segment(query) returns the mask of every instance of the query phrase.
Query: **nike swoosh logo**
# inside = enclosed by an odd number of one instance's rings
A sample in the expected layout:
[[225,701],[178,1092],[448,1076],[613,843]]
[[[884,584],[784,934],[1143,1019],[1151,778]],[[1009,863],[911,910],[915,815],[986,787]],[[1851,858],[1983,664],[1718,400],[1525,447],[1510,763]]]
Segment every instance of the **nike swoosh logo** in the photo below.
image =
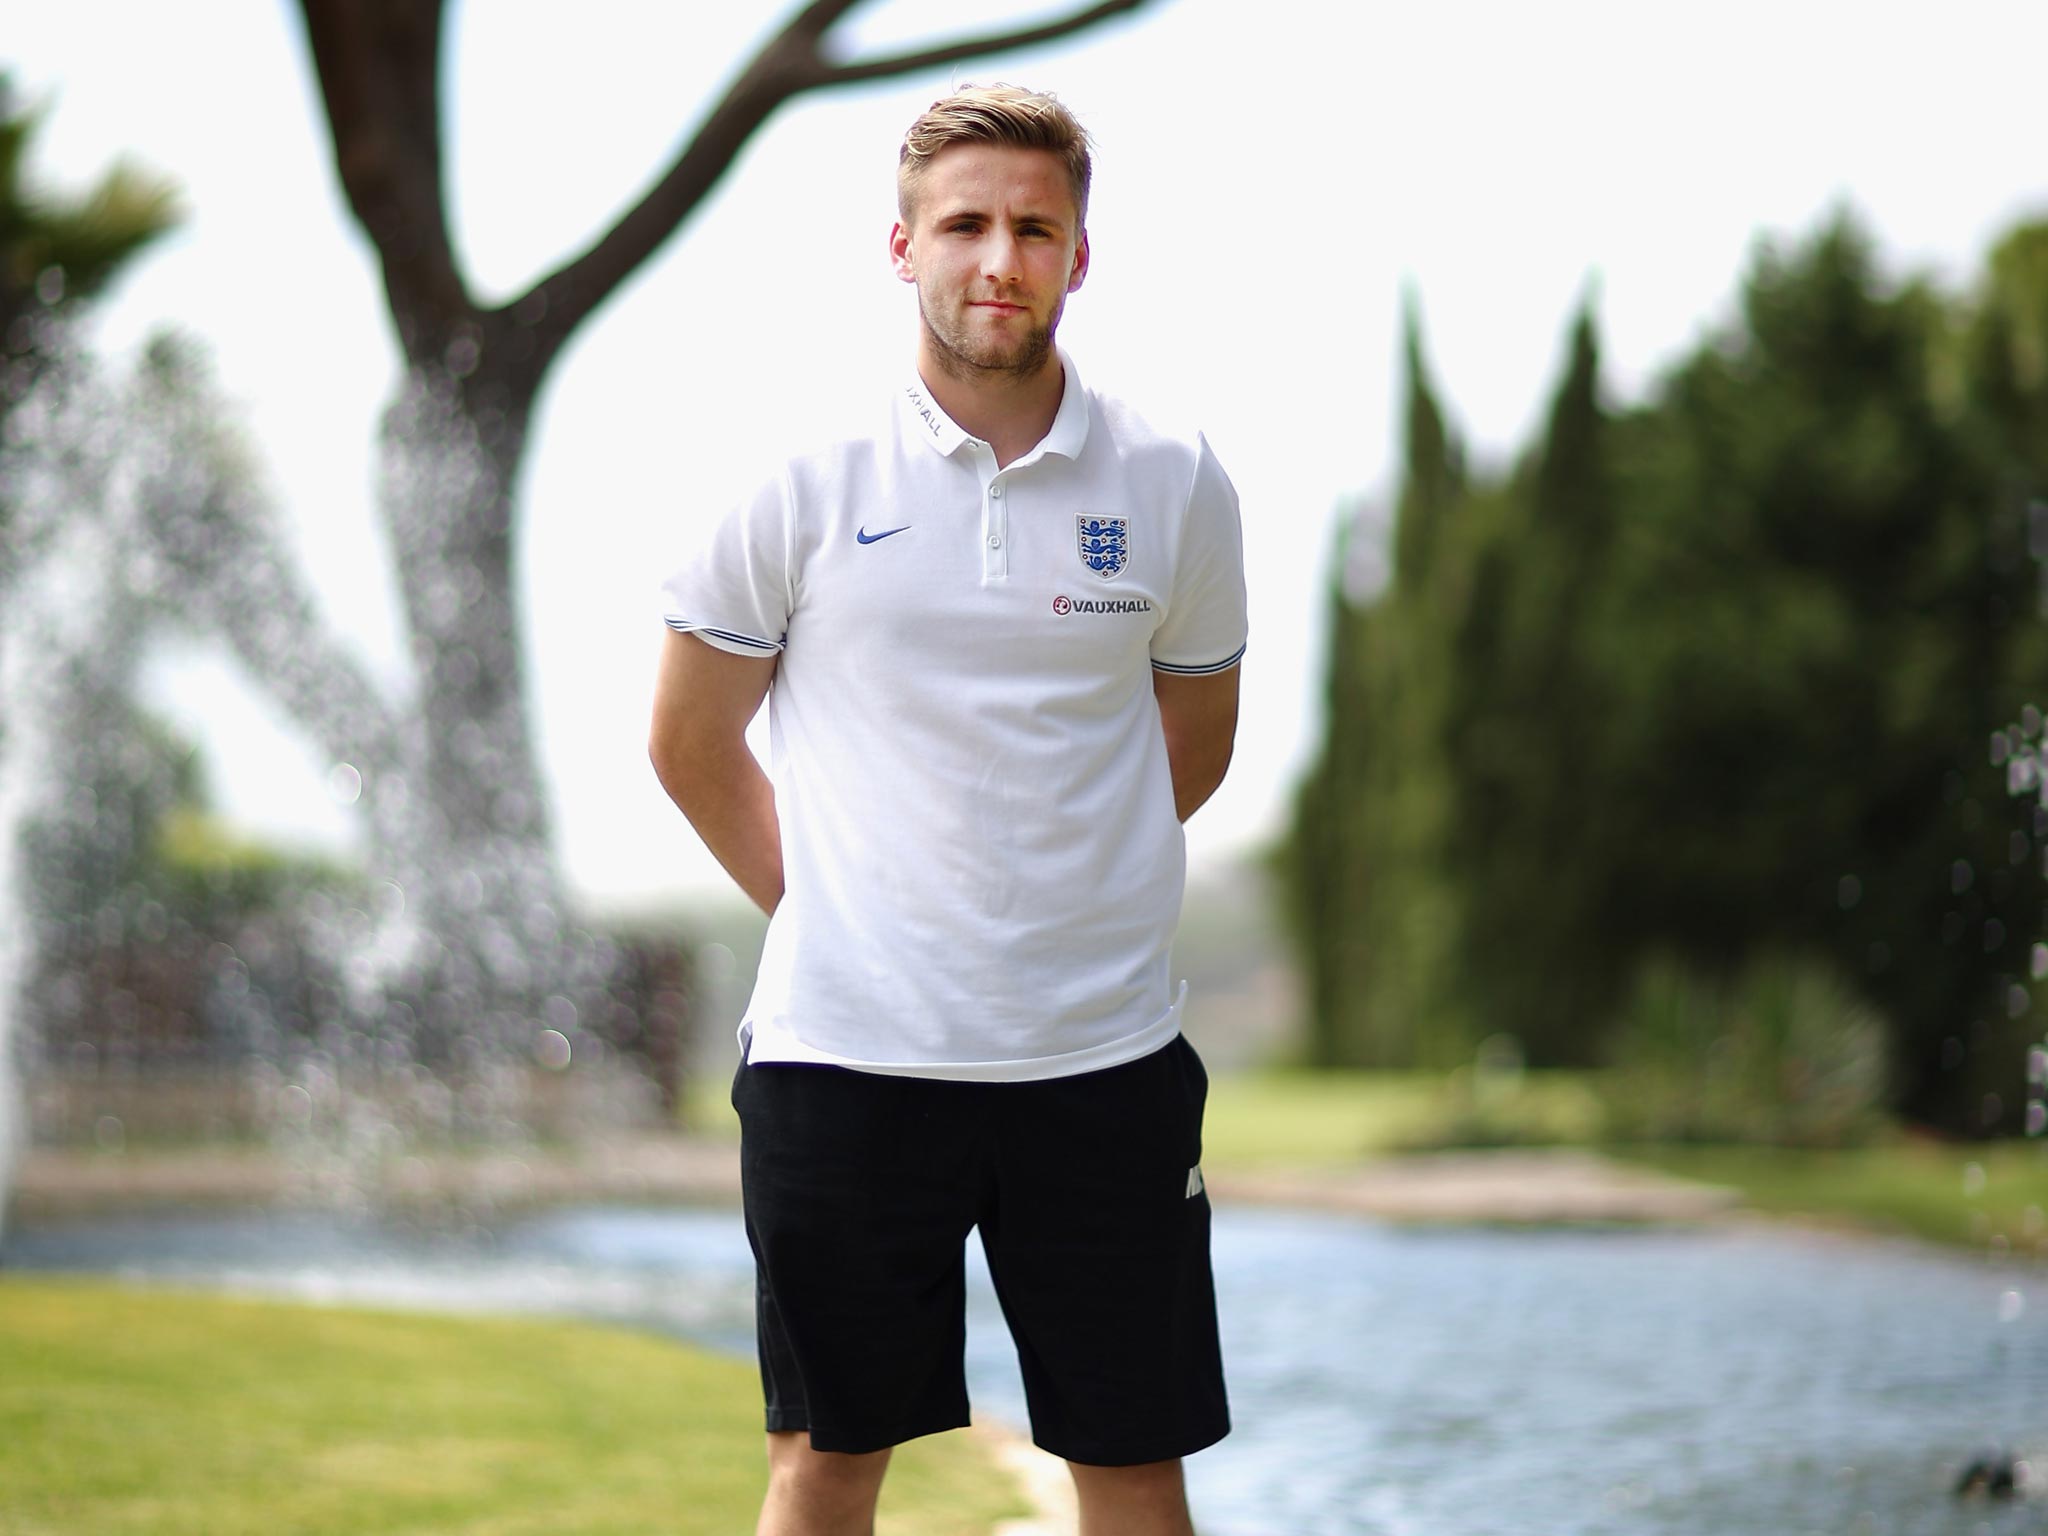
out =
[[870,535],[863,526],[857,532],[857,542],[863,545],[871,544],[906,530],[910,525],[904,525]]

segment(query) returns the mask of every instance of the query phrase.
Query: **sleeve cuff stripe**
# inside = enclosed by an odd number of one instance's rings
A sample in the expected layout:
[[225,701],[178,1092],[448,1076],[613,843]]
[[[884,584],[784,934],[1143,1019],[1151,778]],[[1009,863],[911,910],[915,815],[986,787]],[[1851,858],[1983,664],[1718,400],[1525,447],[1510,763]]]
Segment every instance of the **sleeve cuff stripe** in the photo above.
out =
[[1203,665],[1180,665],[1154,660],[1151,665],[1156,670],[1182,675],[1208,675],[1228,670],[1239,663],[1247,648],[1242,645],[1228,657],[1215,663]]
[[668,627],[680,633],[698,633],[768,652],[778,651],[782,649],[781,643],[705,625],[693,623],[673,618],[665,618]]

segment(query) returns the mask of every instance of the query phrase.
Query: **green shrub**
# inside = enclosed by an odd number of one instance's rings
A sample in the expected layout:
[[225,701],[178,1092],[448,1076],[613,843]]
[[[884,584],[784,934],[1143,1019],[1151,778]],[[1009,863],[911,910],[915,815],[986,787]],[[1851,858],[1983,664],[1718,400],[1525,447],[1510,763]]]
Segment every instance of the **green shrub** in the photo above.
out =
[[1599,1077],[1606,1139],[1616,1142],[1717,1142],[1819,1147],[1859,1145],[1883,1134],[1884,1040],[1881,1021],[1822,963],[1771,956],[1725,978],[1707,976],[1664,957],[1641,966],[1612,1032],[1607,1069]]
[[1405,1150],[1580,1145],[1599,1140],[1606,1122],[1595,1072],[1525,1068],[1518,1043],[1512,1036],[1496,1034],[1479,1043],[1472,1062],[1444,1074],[1428,1119],[1399,1142]]

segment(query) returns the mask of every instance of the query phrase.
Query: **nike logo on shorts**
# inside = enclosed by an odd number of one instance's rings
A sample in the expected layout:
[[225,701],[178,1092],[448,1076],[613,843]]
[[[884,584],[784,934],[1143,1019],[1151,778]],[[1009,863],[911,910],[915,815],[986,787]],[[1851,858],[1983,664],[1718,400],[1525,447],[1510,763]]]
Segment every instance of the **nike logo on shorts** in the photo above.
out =
[[1204,1192],[1205,1186],[1199,1164],[1189,1170],[1188,1174],[1185,1198],[1191,1199]]
[[870,535],[863,526],[857,532],[857,542],[863,545],[871,544],[906,530],[910,525],[904,525]]

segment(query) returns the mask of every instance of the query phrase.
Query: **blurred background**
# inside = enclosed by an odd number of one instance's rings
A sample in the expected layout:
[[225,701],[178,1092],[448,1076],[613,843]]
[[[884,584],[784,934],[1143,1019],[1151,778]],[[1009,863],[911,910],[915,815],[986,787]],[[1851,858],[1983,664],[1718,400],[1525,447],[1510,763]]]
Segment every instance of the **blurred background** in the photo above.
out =
[[[913,298],[887,271],[895,147],[908,120],[952,83],[1002,78],[1056,91],[1096,135],[1091,274],[1060,332],[1088,382],[1207,433],[1243,498],[1253,632],[1235,766],[1189,831],[1193,875],[1176,963],[1215,1082],[1210,1128],[1226,1286],[1345,1275],[1314,1334],[1241,1339],[1259,1431],[1207,1485],[1217,1530],[1941,1528],[1973,1456],[2019,1490],[2048,1368],[2027,1302],[2048,1248],[2048,1047],[2033,993],[2048,972],[2048,201],[2032,107],[2048,16],[2034,4],[1725,6],[1700,16],[1615,4],[1320,7],[1282,3],[644,5],[233,4],[208,13],[92,0],[10,18],[0,88],[0,1269],[110,1271],[533,1311],[537,1273],[582,1275],[558,1310],[627,1318],[743,1352],[744,1259],[689,1214],[654,1238],[602,1201],[729,1199],[733,1129],[722,1099],[762,929],[656,786],[643,753],[661,577],[780,453],[861,426],[912,356]],[[1840,1389],[1793,1427],[1755,1428],[1774,1376],[1720,1382],[1708,1327],[1686,1401],[1714,1454],[1673,1471],[1668,1402],[1585,1427],[1584,1447],[1634,1468],[1586,1481],[1507,1460],[1512,1392],[1424,1408],[1348,1381],[1300,1390],[1298,1347],[1337,1334],[1384,1361],[1374,1304],[1437,1296],[1480,1265],[1583,1330],[1509,1353],[1668,1350],[1671,1331],[1617,1299],[1665,1287],[1721,1305],[1753,1284],[1756,1359],[1813,1336],[1811,1247],[1757,1247],[1731,1211],[1921,1242],[1854,1241],[1867,1318],[1921,1331],[1926,1357],[1817,1342],[1796,1377]],[[1369,1441],[1418,1493],[1307,1471]],[[1416,1345],[1403,1381],[1455,1397],[1482,1369]]]

